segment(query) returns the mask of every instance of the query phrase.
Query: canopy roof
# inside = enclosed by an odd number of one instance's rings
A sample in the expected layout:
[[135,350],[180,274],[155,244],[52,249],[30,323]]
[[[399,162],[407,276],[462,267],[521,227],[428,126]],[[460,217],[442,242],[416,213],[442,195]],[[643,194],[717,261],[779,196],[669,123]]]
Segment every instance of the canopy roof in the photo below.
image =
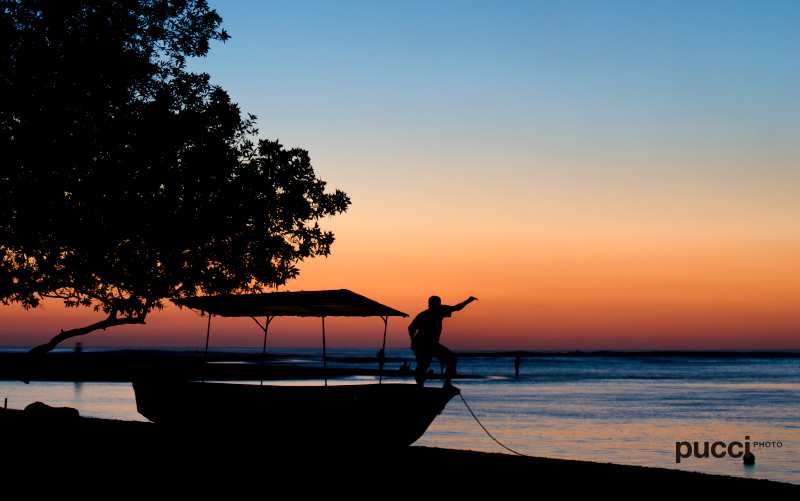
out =
[[175,304],[226,317],[246,316],[251,317],[284,316],[317,317],[336,316],[364,317],[373,316],[387,317],[392,316],[400,316],[407,317],[408,315],[348,290],[284,292],[255,294],[203,296],[172,300]]

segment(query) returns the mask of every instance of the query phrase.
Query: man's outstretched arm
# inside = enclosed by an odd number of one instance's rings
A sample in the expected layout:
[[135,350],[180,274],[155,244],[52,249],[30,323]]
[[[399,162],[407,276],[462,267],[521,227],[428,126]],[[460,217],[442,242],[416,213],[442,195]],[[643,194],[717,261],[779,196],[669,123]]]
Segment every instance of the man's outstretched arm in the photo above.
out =
[[472,296],[471,297],[461,303],[457,304],[458,305],[453,306],[453,311],[458,311],[464,308],[465,306],[474,301],[478,301],[476,300],[478,299]]

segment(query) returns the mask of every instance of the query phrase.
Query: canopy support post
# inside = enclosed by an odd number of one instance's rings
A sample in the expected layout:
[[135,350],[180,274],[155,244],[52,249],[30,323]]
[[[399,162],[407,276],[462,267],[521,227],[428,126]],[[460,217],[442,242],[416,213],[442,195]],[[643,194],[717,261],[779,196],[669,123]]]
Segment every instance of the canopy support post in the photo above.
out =
[[384,365],[385,351],[386,341],[388,322],[388,316],[380,316],[384,323],[384,331],[382,348],[380,352],[379,369],[379,384],[382,384],[383,369]]
[[260,385],[263,385],[263,378],[265,363],[265,357],[267,338],[268,329],[269,325],[274,318],[274,316],[265,316],[265,324],[266,325],[262,326],[255,317],[250,317],[255,321],[257,325],[263,329],[264,333],[264,340],[262,352],[261,376]]
[[210,329],[212,313],[205,312],[208,314],[207,336],[206,339],[204,356],[203,373],[203,382],[205,382],[205,376],[207,363],[208,349],[209,345]]
[[325,386],[327,386],[327,382],[326,359],[326,351],[325,328],[325,317],[323,314],[322,319],[322,330],[323,352],[323,371]]

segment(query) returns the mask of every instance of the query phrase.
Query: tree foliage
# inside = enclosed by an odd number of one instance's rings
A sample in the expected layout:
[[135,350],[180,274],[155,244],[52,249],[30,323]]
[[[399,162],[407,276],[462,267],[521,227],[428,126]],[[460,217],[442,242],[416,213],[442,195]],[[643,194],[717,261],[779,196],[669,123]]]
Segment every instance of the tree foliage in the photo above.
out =
[[34,308],[45,297],[60,298],[69,307],[87,306],[108,316],[96,325],[62,333],[39,351],[49,350],[62,340],[98,328],[125,323],[143,323],[148,312],[163,307],[163,300],[200,294],[259,291],[296,277],[300,260],[329,253],[334,236],[316,223],[320,218],[344,212],[350,203],[343,191],[328,192],[315,175],[306,150],[285,149],[275,141],[255,141],[254,117],[243,116],[224,90],[210,84],[208,75],[186,71],[186,58],[206,55],[211,40],[227,40],[220,17],[201,0],[19,0],[4,3],[0,24],[3,40],[0,50],[0,142],[3,154],[0,174],[0,300]]

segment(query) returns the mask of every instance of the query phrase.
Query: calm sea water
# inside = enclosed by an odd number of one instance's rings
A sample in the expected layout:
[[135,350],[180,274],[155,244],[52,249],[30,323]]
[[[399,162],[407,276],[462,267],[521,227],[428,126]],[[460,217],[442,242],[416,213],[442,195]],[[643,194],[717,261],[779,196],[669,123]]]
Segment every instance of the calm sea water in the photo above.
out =
[[[524,357],[518,381],[514,376],[514,359],[485,356],[459,358],[459,373],[481,376],[456,381],[466,402],[488,431],[507,448],[525,455],[658,467],[766,479],[800,484],[800,424],[797,411],[800,405],[800,358],[644,356],[618,356]],[[17,382],[0,382],[0,398],[8,398],[9,408],[21,408],[37,399],[52,405],[77,407],[82,415],[116,419],[145,420],[136,411],[133,391],[129,384],[33,382],[29,385]],[[459,397],[455,397],[416,445],[508,453],[483,431]],[[689,457],[676,464],[676,442],[694,442],[748,443],[756,456],[756,465],[746,466],[739,458]],[[376,365],[358,357],[375,357],[375,349],[365,350],[328,350],[328,366]],[[274,350],[270,353],[297,354],[284,363],[321,365],[318,350]],[[403,359],[414,362],[410,350],[389,350],[387,367],[396,368]],[[360,377],[338,383],[371,382],[374,378]]]

